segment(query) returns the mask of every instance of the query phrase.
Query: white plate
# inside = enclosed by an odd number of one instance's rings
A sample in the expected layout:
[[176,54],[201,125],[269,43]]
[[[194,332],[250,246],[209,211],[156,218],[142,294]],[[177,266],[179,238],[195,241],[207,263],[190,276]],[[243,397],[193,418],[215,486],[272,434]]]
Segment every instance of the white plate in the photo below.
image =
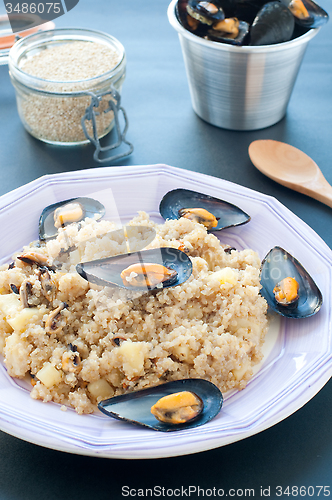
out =
[[159,201],[166,192],[175,188],[187,188],[215,196],[237,205],[252,216],[248,224],[222,231],[219,235],[222,240],[238,248],[250,247],[258,251],[261,258],[275,245],[280,245],[296,257],[309,272],[323,293],[324,302],[319,314],[304,320],[291,320],[282,318],[278,324],[276,338],[268,338],[269,351],[260,368],[245,390],[229,394],[219,415],[205,426],[172,433],[159,433],[114,420],[100,414],[78,416],[72,408],[62,412],[57,404],[31,400],[27,387],[8,376],[4,367],[0,365],[0,427],[3,431],[30,442],[58,450],[88,455],[115,458],[148,458],[177,456],[215,448],[237,441],[261,431],[277,423],[301,407],[317,393],[331,376],[331,312],[328,306],[331,301],[332,252],[313,230],[275,199],[227,181],[197,173],[163,165],[102,168],[45,176],[3,196],[0,200],[0,228],[6,238],[1,240],[0,263],[9,262],[12,254],[30,241],[38,238],[38,219],[43,208],[57,201],[77,196],[92,196],[107,205],[107,216],[118,218],[125,224],[138,210],[146,210],[155,221],[162,221],[158,211]]

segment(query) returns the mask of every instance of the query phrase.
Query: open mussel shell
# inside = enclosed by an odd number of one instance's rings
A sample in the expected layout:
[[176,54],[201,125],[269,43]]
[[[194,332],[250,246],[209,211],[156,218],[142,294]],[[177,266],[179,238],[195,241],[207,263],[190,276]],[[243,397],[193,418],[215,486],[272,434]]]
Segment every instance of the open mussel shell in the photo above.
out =
[[206,38],[212,41],[214,41],[231,44],[232,45],[243,45],[245,39],[248,35],[249,31],[249,23],[240,20],[238,27],[238,34],[234,37],[226,33],[218,31],[212,28],[207,31]]
[[165,220],[170,219],[179,219],[179,210],[186,208],[203,208],[215,216],[218,220],[218,225],[211,230],[215,231],[230,227],[241,225],[250,221],[250,216],[238,207],[232,204],[214,197],[193,191],[184,189],[176,189],[169,192],[162,198],[159,208],[160,213]]
[[[158,290],[179,285],[185,282],[190,276],[192,272],[192,264],[190,258],[183,252],[175,248],[169,247],[158,248],[125,254],[99,260],[81,263],[76,266],[76,270],[83,278],[92,283],[103,286],[118,287],[132,291],[143,290],[147,291],[156,289]],[[170,281],[162,282],[155,286],[135,286],[125,285],[121,275],[124,270],[135,264],[151,264],[149,263],[159,264],[173,270],[177,273],[175,278]]]
[[198,26],[198,24],[193,27],[190,24],[190,18],[186,8],[188,0],[178,0],[178,1],[175,8],[175,12],[177,17],[179,21],[185,28],[186,29],[190,31],[195,31],[195,30]]
[[281,2],[287,6],[293,14],[296,24],[303,27],[308,28],[317,28],[323,25],[328,21],[329,17],[328,13],[322,8],[318,5],[312,0],[281,0]]
[[[39,237],[42,241],[54,238],[58,235],[58,228],[55,224],[55,219],[54,215],[56,210],[67,205],[74,204],[80,207],[81,217],[79,220],[74,220],[75,223],[85,219],[87,217],[94,218],[98,220],[104,216],[105,212],[105,208],[99,201],[86,197],[78,197],[64,200],[48,206],[42,211],[39,221]],[[72,222],[69,221],[61,225],[64,226]]]
[[[177,18],[184,28],[198,36],[212,41],[237,45],[261,46],[286,42],[302,35],[311,28],[318,28],[327,22],[329,18],[329,14],[312,0],[277,0],[273,1],[261,0],[214,0],[210,2],[201,2],[197,0],[178,0],[175,9]],[[222,11],[226,18],[236,18],[241,22],[238,34],[234,31],[224,37],[222,33],[216,33],[216,26],[222,19],[222,14],[219,19],[211,18],[207,25],[205,19],[200,17],[200,13],[195,11],[204,10],[204,5],[209,5],[209,3]],[[247,31],[249,27],[249,35]]]
[[[267,300],[268,304],[273,310],[282,315],[291,318],[305,318],[316,314],[319,310],[322,304],[322,295],[319,289],[309,274],[299,262],[294,257],[281,247],[276,246],[270,251],[262,261],[261,274],[261,295]],[[295,278],[299,286],[298,293],[299,299],[295,302],[288,305],[282,305],[276,301],[273,291],[275,286],[286,277],[290,277]]]
[[207,1],[197,0],[187,0],[186,8],[187,12],[192,18],[197,20],[202,23],[207,25],[211,25],[215,22],[224,19],[225,15],[223,9],[217,4],[219,3],[212,0]]
[[[173,381],[150,388],[114,397],[99,403],[98,408],[107,415],[116,419],[164,432],[176,431],[200,426],[208,422],[218,414],[223,404],[223,398],[219,389],[212,383],[202,379],[185,379],[183,380]],[[178,424],[172,424],[161,422],[154,417],[151,413],[151,407],[162,397],[182,391],[188,391],[197,395],[203,403],[203,408],[201,412],[195,419],[186,423]]]
[[175,9],[176,15],[180,23],[189,31],[199,36],[204,36],[205,33],[208,27],[218,20],[224,19],[225,15],[221,7],[218,2],[214,1],[207,2],[199,0],[178,0]]

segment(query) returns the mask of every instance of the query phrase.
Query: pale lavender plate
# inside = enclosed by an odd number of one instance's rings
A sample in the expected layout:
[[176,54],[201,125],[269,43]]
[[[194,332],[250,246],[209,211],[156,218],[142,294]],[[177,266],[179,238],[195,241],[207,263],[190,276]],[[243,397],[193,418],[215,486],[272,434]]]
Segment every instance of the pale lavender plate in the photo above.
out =
[[141,209],[147,211],[153,220],[163,222],[158,210],[159,202],[167,191],[177,188],[191,189],[217,197],[237,205],[251,216],[251,221],[247,224],[216,233],[221,240],[239,249],[249,247],[257,250],[262,259],[273,246],[279,245],[295,256],[309,272],[322,292],[324,303],[318,314],[305,320],[282,319],[274,323],[267,336],[265,358],[245,390],[226,394],[224,405],[218,416],[204,426],[167,434],[137,427],[111,419],[100,413],[79,416],[71,408],[61,412],[60,405],[32,400],[29,395],[29,386],[8,376],[4,367],[0,365],[0,429],[27,441],[58,450],[87,455],[114,458],[152,458],[178,456],[211,449],[237,441],[262,431],[289,416],[312,398],[330,378],[332,365],[331,350],[331,289],[332,252],[313,230],[275,199],[224,180],[164,165],[102,168],[45,176],[3,196],[0,200],[0,221],[2,234],[6,234],[0,249],[0,263],[9,262],[13,253],[29,242],[38,238],[38,224],[39,216],[44,207],[63,199],[79,196],[92,196],[106,205],[106,216],[124,224]]

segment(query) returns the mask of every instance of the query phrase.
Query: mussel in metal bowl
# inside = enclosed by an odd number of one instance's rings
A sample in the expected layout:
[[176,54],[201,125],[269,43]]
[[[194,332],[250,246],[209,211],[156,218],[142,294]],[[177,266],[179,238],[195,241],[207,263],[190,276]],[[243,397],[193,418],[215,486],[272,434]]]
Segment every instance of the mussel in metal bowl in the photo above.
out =
[[158,248],[125,254],[99,260],[81,263],[76,266],[77,272],[86,280],[97,285],[122,288],[133,291],[143,290],[148,291],[171,287],[179,285],[185,282],[190,276],[192,272],[192,264],[190,259],[187,254],[175,248],[169,247]]
[[209,40],[214,41],[226,43],[234,45],[243,45],[245,40],[248,35],[249,31],[249,24],[235,17],[229,17],[212,26],[206,33],[206,36]]
[[176,189],[166,193],[160,203],[159,209],[160,213],[165,220],[170,219],[177,219],[184,217],[202,224],[210,231],[217,231],[226,228],[241,225],[250,221],[250,216],[240,208],[232,204],[214,197],[187,189]]
[[326,11],[312,0],[213,0],[209,1],[189,0],[178,0],[175,11],[178,19],[185,29],[208,40],[235,45],[267,45],[285,42],[302,35],[309,29],[320,27],[328,21],[329,17]]
[[39,239],[43,241],[57,237],[59,227],[60,228],[66,227],[69,224],[82,221],[87,217],[97,220],[101,219],[105,213],[105,208],[99,201],[86,197],[78,197],[64,200],[48,206],[42,211],[39,221]]
[[250,28],[250,45],[254,46],[257,45],[267,45],[284,42],[291,39],[294,29],[295,24],[294,17],[289,9],[285,5],[278,1],[273,1],[265,4],[258,12]]
[[219,412],[223,403],[223,396],[219,389],[211,382],[201,379],[184,379],[169,382],[153,387],[110,398],[99,403],[98,408],[107,415],[116,419],[164,432],[176,431],[200,426],[212,420]]
[[281,247],[276,246],[266,255],[262,262],[261,271],[261,294],[267,301],[271,309],[283,316],[291,318],[304,318],[309,317],[317,313],[320,309],[323,301],[321,292],[310,275],[303,267],[298,260]]
[[294,17],[295,23],[301,26],[308,28],[317,28],[323,25],[328,21],[329,17],[327,12],[312,0],[279,0],[289,8]]

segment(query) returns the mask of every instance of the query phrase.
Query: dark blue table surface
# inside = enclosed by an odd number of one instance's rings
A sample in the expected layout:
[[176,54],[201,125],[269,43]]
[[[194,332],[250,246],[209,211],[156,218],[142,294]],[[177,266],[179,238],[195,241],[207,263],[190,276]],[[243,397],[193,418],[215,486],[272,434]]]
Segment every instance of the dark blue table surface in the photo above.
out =
[[[332,184],[332,23],[325,25],[309,45],[291,98],[286,117],[277,124],[264,130],[249,132],[226,131],[209,125],[196,116],[192,109],[178,36],[166,19],[168,0],[80,0],[79,4],[64,16],[56,20],[56,27],[85,27],[104,31],[118,38],[125,47],[127,55],[127,75],[123,90],[122,101],[130,120],[128,138],[135,146],[134,154],[115,165],[138,165],[163,163],[224,178],[275,197],[313,228],[328,245],[332,247],[331,208],[277,184],[265,177],[252,166],[247,152],[250,142],[257,139],[274,139],[289,143],[301,149],[316,161],[328,181]],[[212,496],[221,488],[236,498],[255,494],[255,498],[263,496],[261,488],[272,498],[300,497],[300,486],[306,487],[307,498],[313,491],[308,486],[326,486],[319,496],[331,496],[332,434],[331,416],[332,402],[332,384],[331,380],[312,400],[294,414],[271,428],[249,438],[218,449],[183,457],[154,460],[127,461],[78,456],[39,447],[0,432],[0,500],[108,499],[123,498],[122,486],[128,485],[138,497],[141,489],[157,487],[161,497],[171,493],[198,498],[198,494],[187,488],[194,486],[209,489]],[[0,195],[43,175],[98,166],[92,159],[92,147],[59,148],[46,145],[26,133],[17,114],[14,90],[10,82],[7,66],[0,66]],[[332,15],[331,0],[320,0],[320,4]],[[278,486],[283,487],[283,495],[279,496]],[[317,487],[312,498],[319,498]]]

